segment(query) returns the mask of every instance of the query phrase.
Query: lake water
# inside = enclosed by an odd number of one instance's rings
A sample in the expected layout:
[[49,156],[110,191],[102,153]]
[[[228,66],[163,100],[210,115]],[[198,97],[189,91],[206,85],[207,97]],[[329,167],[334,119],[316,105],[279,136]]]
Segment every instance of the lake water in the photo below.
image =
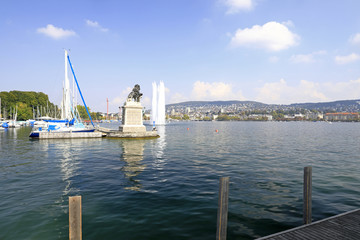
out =
[[219,176],[230,176],[228,239],[253,239],[297,226],[302,225],[302,195],[303,167],[313,165],[313,221],[321,219],[360,207],[360,123],[292,122],[180,122],[158,127],[161,138],[148,140],[94,139],[33,140],[28,138],[30,128],[11,129],[0,133],[0,239],[68,239],[68,196],[82,195],[83,239],[215,239]]

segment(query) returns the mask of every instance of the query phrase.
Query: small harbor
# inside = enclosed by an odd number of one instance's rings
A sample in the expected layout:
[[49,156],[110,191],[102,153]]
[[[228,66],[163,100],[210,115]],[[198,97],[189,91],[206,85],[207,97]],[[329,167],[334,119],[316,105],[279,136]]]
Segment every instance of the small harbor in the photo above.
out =
[[[40,139],[61,139],[84,138],[99,138],[103,137],[118,138],[129,138],[138,139],[155,138],[159,137],[156,130],[154,120],[154,128],[148,132],[143,124],[143,107],[140,101],[143,94],[140,91],[140,85],[136,84],[128,96],[122,108],[122,123],[117,130],[113,130],[102,128],[95,129],[95,126],[83,96],[77,79],[67,50],[64,50],[65,56],[65,74],[64,85],[62,93],[61,112],[61,119],[45,118],[42,125],[32,130],[28,137]],[[76,93],[79,93],[88,117],[92,126],[86,125],[82,122],[78,108],[80,107],[75,103]],[[163,124],[165,121],[165,109],[164,94],[159,108],[162,117],[156,120],[157,123],[159,119]],[[73,79],[73,88],[70,87],[70,79]],[[68,71],[69,66],[70,67],[72,75],[69,76]],[[17,111],[16,109],[15,118],[12,122],[16,122]],[[164,92],[164,86],[162,82],[162,92]],[[0,110],[1,108],[1,100],[0,102]],[[75,82],[77,87],[75,89]]]

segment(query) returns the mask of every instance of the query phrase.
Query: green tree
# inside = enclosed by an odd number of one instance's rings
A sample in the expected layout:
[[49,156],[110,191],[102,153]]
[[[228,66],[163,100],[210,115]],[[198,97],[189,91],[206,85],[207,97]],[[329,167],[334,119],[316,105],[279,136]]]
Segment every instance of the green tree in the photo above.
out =
[[230,121],[230,117],[229,116],[224,114],[225,115],[219,115],[217,119],[219,121]]
[[[80,105],[76,105],[78,106],[76,107],[81,119],[89,120],[89,117],[87,112],[85,106]],[[88,110],[91,116],[91,111],[89,107],[88,106]]]
[[184,114],[182,118],[184,120],[189,120],[191,118],[186,114]]
[[[2,115],[4,115],[4,111],[9,119],[10,108],[11,110],[18,108],[18,120],[26,120],[33,117],[32,110],[33,106],[35,108],[39,107],[42,111],[44,115],[50,113],[52,109],[55,109],[55,105],[49,101],[48,96],[45,94],[40,92],[20,91],[12,91],[8,92],[0,92],[0,96],[2,103]],[[56,111],[52,110],[53,114]]]
[[22,102],[18,102],[17,107],[18,114],[17,119],[20,120],[24,120],[31,119],[33,117],[32,108],[28,106],[27,105],[27,104]]

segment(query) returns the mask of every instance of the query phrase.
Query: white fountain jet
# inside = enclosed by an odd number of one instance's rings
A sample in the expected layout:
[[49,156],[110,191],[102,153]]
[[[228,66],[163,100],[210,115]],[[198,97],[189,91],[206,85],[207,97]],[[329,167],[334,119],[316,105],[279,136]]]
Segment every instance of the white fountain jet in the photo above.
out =
[[161,80],[159,85],[157,85],[155,81],[152,84],[153,90],[152,103],[151,120],[153,125],[165,125],[165,88],[164,84]]

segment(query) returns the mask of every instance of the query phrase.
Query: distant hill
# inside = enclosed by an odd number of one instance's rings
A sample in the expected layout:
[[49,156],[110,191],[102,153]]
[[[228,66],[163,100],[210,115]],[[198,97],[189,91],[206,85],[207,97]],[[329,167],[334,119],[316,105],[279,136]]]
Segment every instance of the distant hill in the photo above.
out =
[[343,111],[359,111],[360,109],[360,100],[342,100],[338,101],[329,102],[313,103],[299,103],[291,104],[289,105],[298,108],[310,109],[323,110]]
[[272,110],[281,109],[297,109],[316,110],[326,112],[332,112],[336,111],[341,112],[360,112],[360,99],[356,100],[343,100],[330,102],[308,103],[295,103],[286,105],[274,104],[267,104],[259,102],[253,101],[191,101],[178,103],[174,104],[169,104],[165,106],[168,108],[173,108],[196,107],[224,107],[234,105],[245,106],[249,109],[274,109]]
[[167,107],[178,106],[196,107],[207,106],[221,106],[238,105],[251,105],[260,107],[269,106],[266,104],[254,101],[240,101],[234,100],[232,101],[190,101],[172,104],[168,104],[166,105]]

